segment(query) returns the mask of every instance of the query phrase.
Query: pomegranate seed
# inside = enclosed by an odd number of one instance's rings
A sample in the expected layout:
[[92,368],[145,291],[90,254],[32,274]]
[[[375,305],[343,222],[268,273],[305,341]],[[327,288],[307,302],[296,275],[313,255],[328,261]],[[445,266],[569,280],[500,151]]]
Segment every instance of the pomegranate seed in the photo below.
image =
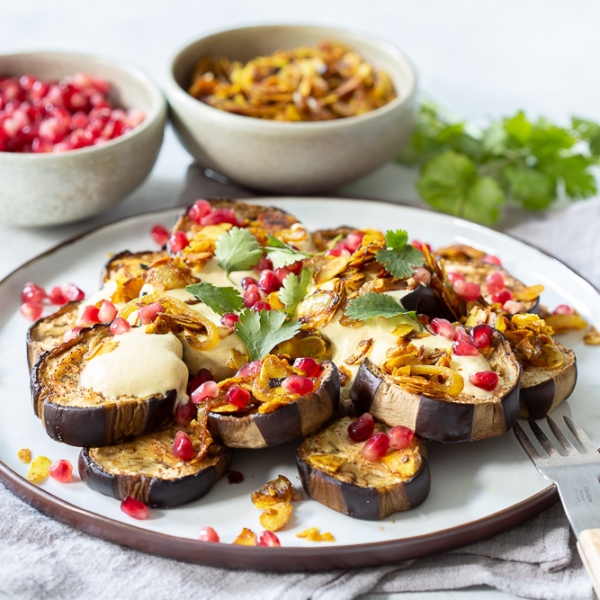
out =
[[256,279],[251,277],[244,277],[241,282],[241,285],[244,290],[251,286],[259,287],[257,285],[258,283]]
[[350,257],[351,253],[345,248],[341,247],[337,247],[337,244],[334,248],[326,252],[326,255],[337,257],[343,256]]
[[65,332],[63,336],[63,342],[67,342],[75,338],[84,328],[85,327],[73,327]]
[[471,332],[471,338],[473,345],[477,348],[485,348],[489,347],[492,341],[494,331],[492,327],[486,324],[482,324],[474,327]]
[[181,252],[184,248],[188,246],[189,242],[186,234],[182,231],[177,231],[170,237],[168,243],[170,252],[174,254]]
[[273,270],[273,264],[271,260],[266,256],[262,256],[259,262],[255,268],[255,269],[259,271],[268,270]]
[[193,445],[192,441],[188,434],[181,430],[176,433],[172,448],[173,454],[182,460],[188,461],[195,457],[196,454]]
[[48,295],[48,298],[51,303],[55,305],[63,305],[67,303],[67,300],[64,295],[61,287],[57,286],[52,288]]
[[436,335],[440,335],[450,340],[454,340],[455,334],[454,328],[448,320],[440,318],[434,318],[430,323],[430,328],[432,332]]
[[256,302],[252,307],[252,311],[253,310],[257,312],[264,311],[268,311],[272,310],[272,309],[271,305],[267,302],[261,300],[261,301]]
[[198,538],[200,541],[211,542],[215,542],[217,543],[221,541],[216,531],[211,527],[203,527],[198,534]]
[[243,303],[246,308],[251,308],[255,306],[255,304],[261,300],[261,296],[257,286],[249,286],[245,291],[243,295]]
[[253,377],[259,374],[261,370],[261,365],[260,361],[254,361],[245,364],[240,368],[236,374],[236,377]]
[[483,257],[482,261],[491,264],[502,266],[502,262],[501,261],[497,256],[488,254]]
[[181,426],[187,426],[197,414],[197,408],[193,402],[188,402],[184,404],[180,404],[176,407],[174,418],[176,423]]
[[202,199],[196,201],[188,211],[188,215],[191,220],[199,224],[200,224],[202,219],[208,215],[212,210],[211,204],[206,200]]
[[120,507],[123,512],[129,516],[135,519],[140,520],[144,520],[148,518],[149,514],[149,508],[145,504],[138,500],[130,496],[126,496],[121,503]]
[[227,402],[234,405],[239,408],[242,408],[247,405],[251,395],[249,391],[237,385],[233,385],[226,393],[226,398]]
[[[281,286],[287,277],[292,271],[288,268],[286,267],[282,267],[284,268],[277,268],[273,271],[280,285]],[[267,271],[263,271],[263,275],[265,272]]]
[[503,304],[502,309],[511,314],[517,314],[523,310],[523,304],[520,302],[512,300],[509,300]]
[[310,357],[304,357],[295,359],[293,366],[297,369],[302,371],[306,376],[311,377],[317,377],[321,374],[322,369],[319,363],[314,359]]
[[361,232],[353,232],[348,234],[344,242],[346,248],[349,252],[353,253],[357,251],[361,244],[365,234]]
[[266,269],[262,271],[262,272],[258,280],[258,286],[260,290],[267,294],[277,291],[281,288],[282,282],[278,278],[276,274],[273,270]]
[[374,432],[374,419],[370,413],[364,413],[364,414],[351,423],[347,429],[350,439],[355,442],[360,442],[368,440]]
[[71,481],[72,474],[73,470],[73,466],[67,459],[62,459],[52,463],[49,467],[48,470],[49,475],[54,479],[62,483],[67,483]]
[[126,320],[120,317],[116,317],[118,318],[114,319],[109,328],[111,334],[116,335],[121,335],[130,331],[130,323]]
[[222,316],[220,322],[222,326],[233,328],[235,327],[235,323],[240,321],[238,320],[240,320],[238,315],[231,313],[227,313]]
[[453,284],[457,281],[462,280],[460,281],[465,281],[465,276],[457,272],[450,272],[446,274],[450,282]]
[[156,319],[158,315],[165,312],[163,305],[158,302],[155,302],[148,305],[144,306],[139,309],[138,314],[142,324],[150,324]]
[[265,531],[259,536],[257,546],[276,547],[280,547],[281,545],[279,538],[271,531]]
[[461,339],[453,342],[453,352],[458,356],[476,356],[480,354],[477,348],[470,343],[465,342],[465,341]]
[[79,319],[78,318],[78,323],[82,325],[90,325],[95,324],[100,322],[99,315],[99,308],[93,305],[90,305],[85,307]]
[[367,440],[362,450],[362,454],[364,458],[370,461],[374,461],[379,459],[387,453],[390,443],[390,439],[386,433],[376,433]]
[[487,276],[486,281],[487,290],[489,294],[494,294],[506,288],[504,277],[501,272],[494,272]]
[[216,398],[219,394],[219,388],[217,383],[213,381],[206,381],[200,385],[192,392],[191,397],[191,401],[195,404],[202,402],[210,398]]
[[463,298],[468,301],[474,301],[478,299],[481,294],[481,289],[479,285],[474,283],[461,280],[458,280],[453,283],[453,288],[456,293]]
[[189,382],[187,388],[187,394],[190,395],[202,384],[208,381],[214,381],[214,378],[212,374],[208,369],[202,368],[196,374]]
[[423,248],[426,247],[431,253],[432,249],[432,248],[430,244],[421,242],[421,241],[414,239],[416,240],[412,240],[410,244],[417,249],[423,252]]
[[32,282],[29,282],[24,285],[21,295],[21,299],[23,303],[41,304],[47,296],[44,288]]
[[287,266],[286,269],[295,274],[298,275],[301,273],[303,266],[303,260],[299,260]]
[[404,448],[410,443],[414,436],[414,432],[409,428],[401,425],[398,425],[393,427],[389,430],[388,434],[390,441],[390,446],[394,449],[398,450]]
[[62,292],[64,297],[69,301],[81,301],[85,299],[85,293],[79,288],[73,284],[70,283],[62,287]]
[[98,314],[98,318],[101,323],[110,323],[116,318],[117,314],[117,310],[113,303],[105,299],[100,306]]
[[170,237],[170,234],[166,227],[160,224],[157,224],[152,227],[150,232],[153,239],[158,245],[162,247],[166,245]]
[[238,220],[236,215],[233,209],[223,208],[217,208],[212,210],[213,211],[201,218],[200,223],[202,225],[214,225],[224,223],[229,223],[233,225],[238,225],[242,224]]
[[286,392],[294,394],[304,395],[312,392],[314,388],[314,384],[312,380],[306,377],[295,375],[291,375],[283,380],[281,384],[282,387]]
[[27,302],[20,306],[20,311],[23,317],[30,321],[37,321],[41,317],[43,310],[42,304],[38,304]]
[[455,341],[459,341],[461,340],[469,344],[473,344],[471,338],[464,328],[463,326],[457,326],[454,332],[454,339]]
[[552,314],[555,315],[571,315],[575,314],[575,310],[571,307],[567,305],[563,304],[560,304],[562,305],[558,305],[553,311]]
[[493,371],[480,371],[469,374],[469,379],[470,383],[477,387],[478,387],[487,391],[491,391],[495,390],[498,384],[499,380],[498,374]]
[[513,295],[511,291],[505,288],[491,295],[491,302],[503,305],[505,303],[513,299]]
[[422,267],[413,267],[413,278],[414,280],[425,284],[429,284],[431,279],[431,273],[426,269]]

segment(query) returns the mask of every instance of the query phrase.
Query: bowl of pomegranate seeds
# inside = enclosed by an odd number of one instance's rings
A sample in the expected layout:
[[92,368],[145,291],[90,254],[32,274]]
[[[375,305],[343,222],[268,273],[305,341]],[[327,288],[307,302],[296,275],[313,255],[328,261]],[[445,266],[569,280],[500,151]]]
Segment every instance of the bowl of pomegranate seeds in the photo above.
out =
[[408,59],[394,46],[376,38],[339,29],[314,26],[268,25],[229,29],[203,37],[185,46],[173,57],[165,83],[174,128],[184,147],[200,164],[250,188],[279,193],[299,194],[320,192],[346,184],[371,172],[396,156],[408,140],[415,124],[417,104],[417,77]]
[[149,174],[156,160],[162,143],[166,114],[166,103],[160,90],[147,76],[133,67],[104,58],[68,53],[33,52],[0,55],[0,215],[0,221],[18,226],[47,226],[82,220],[105,210],[132,192]]

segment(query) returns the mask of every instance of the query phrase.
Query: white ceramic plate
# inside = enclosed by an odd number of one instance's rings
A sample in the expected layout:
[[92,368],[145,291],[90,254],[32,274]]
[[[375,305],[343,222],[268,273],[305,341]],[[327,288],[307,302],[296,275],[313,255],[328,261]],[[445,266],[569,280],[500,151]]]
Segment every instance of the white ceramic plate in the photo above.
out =
[[[110,254],[123,250],[138,251],[155,248],[148,230],[158,221],[170,228],[178,211],[170,210],[130,218],[102,227],[33,260],[0,281],[0,476],[12,490],[45,512],[102,537],[151,552],[213,564],[278,569],[313,569],[340,566],[364,566],[442,550],[488,536],[537,512],[554,501],[556,495],[532,465],[511,433],[487,441],[456,445],[428,444],[433,485],[428,500],[416,509],[376,522],[353,520],[308,499],[295,505],[293,518],[286,530],[278,533],[283,548],[270,550],[272,559],[264,562],[263,549],[221,545],[210,547],[194,540],[201,526],[213,526],[227,545],[246,527],[260,532],[259,511],[251,504],[250,493],[281,472],[300,487],[295,467],[293,444],[259,451],[235,451],[232,468],[243,473],[246,481],[235,486],[222,479],[205,498],[184,507],[168,510],[152,510],[148,521],[134,521],[120,511],[119,502],[92,491],[79,481],[65,485],[50,479],[36,487],[24,479],[28,467],[18,461],[17,451],[25,446],[54,460],[65,458],[77,465],[78,449],[55,442],[46,436],[32,409],[25,349],[26,321],[18,314],[20,291],[25,281],[34,281],[47,287],[73,281],[90,294],[98,289],[100,270]],[[294,214],[311,229],[347,226],[408,229],[410,236],[440,246],[456,242],[467,243],[500,256],[506,269],[528,284],[544,284],[543,303],[551,308],[562,302],[573,306],[587,319],[599,327],[600,295],[591,285],[559,261],[523,243],[498,232],[448,216],[382,202],[309,198],[271,198],[252,201],[276,205]],[[583,345],[581,333],[561,337],[564,344],[576,349],[580,377],[574,395],[554,413],[572,415],[597,445],[600,441],[600,386],[597,376],[598,348]],[[336,536],[336,544],[311,544],[295,536],[299,531],[315,526]]]

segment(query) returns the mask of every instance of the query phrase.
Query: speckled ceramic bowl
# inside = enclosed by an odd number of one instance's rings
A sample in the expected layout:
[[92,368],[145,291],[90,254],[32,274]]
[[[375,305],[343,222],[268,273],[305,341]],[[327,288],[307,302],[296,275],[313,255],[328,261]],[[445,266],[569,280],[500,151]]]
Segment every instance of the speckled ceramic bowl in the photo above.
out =
[[[417,83],[415,71],[404,55],[389,43],[360,34],[332,28],[313,26],[273,25],[231,29],[203,37],[184,47],[173,57],[166,81],[166,90],[171,109],[171,117],[176,131],[185,148],[200,164],[254,189],[293,194],[310,193],[335,188],[367,174],[398,154],[408,139],[414,124],[417,106]],[[315,44],[324,39],[337,40],[356,50],[374,65],[387,71],[394,83],[398,96],[394,101],[367,114],[324,122],[277,122],[231,114],[206,105],[187,93],[194,65],[204,55],[210,52],[244,61],[284,48]]]
[[146,114],[145,120],[131,132],[105,144],[61,153],[27,154],[0,152],[0,221],[21,226],[46,226],[78,221],[103,211],[132,192],[149,174],[156,160],[162,142],[166,115],[166,102],[160,90],[147,76],[135,68],[103,58],[69,53],[34,52],[16,54],[0,55],[0,76],[10,76],[30,73],[46,80],[59,80],[78,71],[107,79],[111,84],[110,99],[117,106],[140,109]]

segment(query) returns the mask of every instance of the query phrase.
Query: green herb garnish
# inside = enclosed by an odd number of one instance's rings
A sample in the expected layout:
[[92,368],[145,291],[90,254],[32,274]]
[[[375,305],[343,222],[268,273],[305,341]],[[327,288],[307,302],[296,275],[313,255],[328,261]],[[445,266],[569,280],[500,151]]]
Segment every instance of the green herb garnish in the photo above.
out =
[[407,310],[394,298],[386,294],[381,294],[374,292],[370,292],[362,296],[358,296],[349,301],[345,313],[349,318],[362,321],[377,317],[392,318],[401,315],[408,317],[418,322],[416,312]]
[[291,265],[298,261],[309,257],[310,255],[301,252],[282,242],[273,236],[269,235],[268,237],[267,246],[264,248],[267,252],[269,257],[273,264],[274,268],[280,268]]
[[299,277],[291,272],[284,280],[283,285],[279,293],[279,298],[286,308],[287,314],[293,315],[299,303],[305,296],[312,277],[313,270],[309,268],[303,268]]
[[386,243],[387,249],[378,251],[376,255],[376,260],[383,265],[386,270],[395,278],[407,278],[411,276],[413,272],[413,267],[424,265],[424,256],[421,251],[408,244],[408,233],[404,230],[386,231]]
[[200,299],[216,313],[222,316],[224,313],[231,313],[239,311],[243,308],[243,299],[237,290],[231,287],[218,287],[206,282],[186,286],[185,290]]
[[226,272],[228,277],[231,272],[248,270],[257,265],[263,255],[263,249],[260,245],[255,236],[246,229],[236,227],[232,227],[231,229],[220,236],[216,243],[215,257],[217,258],[219,264]]

